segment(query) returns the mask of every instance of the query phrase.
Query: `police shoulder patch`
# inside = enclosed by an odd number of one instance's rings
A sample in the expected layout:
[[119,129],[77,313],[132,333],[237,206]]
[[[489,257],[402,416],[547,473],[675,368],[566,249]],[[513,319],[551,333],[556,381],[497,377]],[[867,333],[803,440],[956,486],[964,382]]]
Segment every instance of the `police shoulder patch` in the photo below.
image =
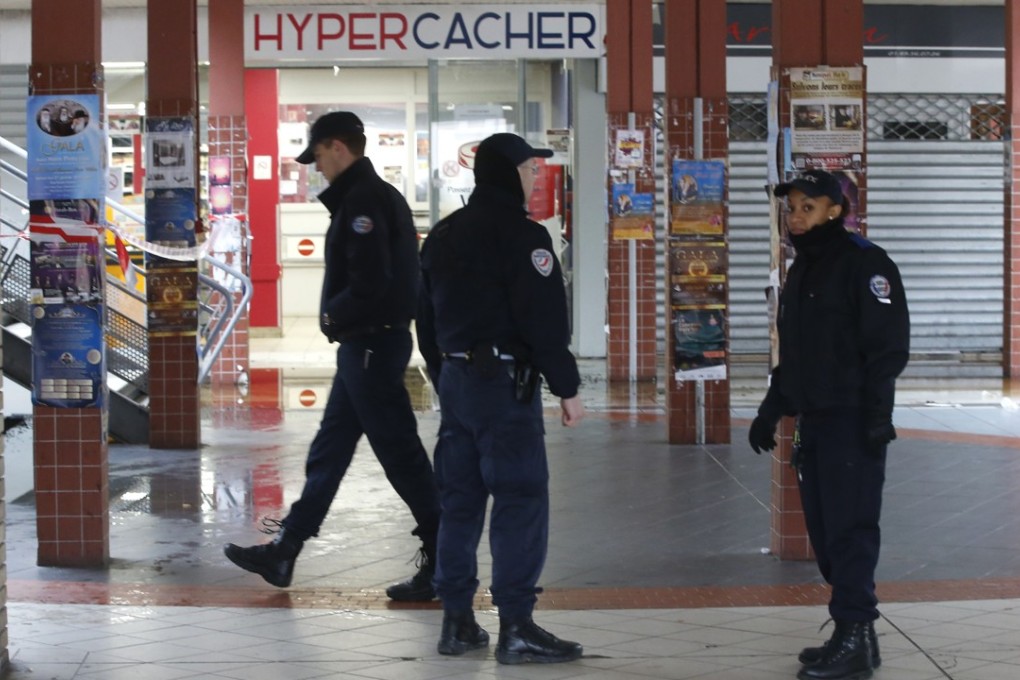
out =
[[546,249],[540,248],[532,251],[531,256],[531,261],[536,270],[543,276],[547,277],[552,273],[554,260],[553,255]]
[[353,217],[351,224],[353,231],[362,235],[370,233],[374,229],[374,224],[371,218],[364,215]]
[[874,296],[880,300],[886,300],[889,298],[891,291],[891,285],[888,279],[881,275],[876,274],[871,277],[869,281],[869,289]]

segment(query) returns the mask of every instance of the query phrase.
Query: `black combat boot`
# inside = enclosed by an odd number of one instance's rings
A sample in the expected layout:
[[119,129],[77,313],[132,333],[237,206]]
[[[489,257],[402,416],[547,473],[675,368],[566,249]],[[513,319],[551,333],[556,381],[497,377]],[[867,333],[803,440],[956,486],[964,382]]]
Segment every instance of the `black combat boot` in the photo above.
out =
[[432,582],[435,573],[436,551],[434,546],[424,545],[419,551],[414,565],[419,569],[413,576],[406,580],[392,585],[386,589],[386,593],[389,598],[396,601],[411,602],[426,602],[437,598]]
[[445,655],[461,655],[469,651],[486,647],[489,643],[489,634],[478,625],[471,610],[456,612],[444,611],[441,635],[437,647],[439,653]]
[[500,630],[496,654],[497,661],[502,664],[545,663],[555,663],[576,660],[582,656],[583,648],[579,643],[562,640],[536,625],[532,619],[529,617],[518,621],[500,620]]
[[824,646],[825,650],[820,660],[811,665],[804,666],[796,677],[800,680],[864,680],[871,677],[873,672],[871,646],[869,638],[868,622],[856,622],[835,620],[836,629],[831,639]]
[[246,547],[241,547],[231,543],[224,546],[224,554],[232,562],[243,569],[260,575],[269,583],[278,587],[285,588],[291,584],[295,562],[303,546],[303,539],[299,539],[288,533],[286,529],[282,528],[271,543]]
[[[820,647],[807,647],[803,649],[797,659],[804,665],[812,665],[817,663],[821,660],[830,641],[826,641]],[[881,660],[877,635],[875,631],[874,622],[868,622],[868,634],[871,650],[872,669],[878,669],[881,665]]]

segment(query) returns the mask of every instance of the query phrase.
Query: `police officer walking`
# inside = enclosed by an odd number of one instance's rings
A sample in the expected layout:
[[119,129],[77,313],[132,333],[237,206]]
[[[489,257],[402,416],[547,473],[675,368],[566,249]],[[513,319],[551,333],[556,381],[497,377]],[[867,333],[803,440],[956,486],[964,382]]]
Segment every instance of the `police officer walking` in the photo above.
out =
[[439,395],[441,422],[435,460],[443,513],[440,527],[435,585],[445,611],[438,649],[441,654],[456,655],[487,646],[490,635],[475,622],[472,606],[478,584],[476,555],[490,495],[493,501],[489,530],[492,559],[492,600],[499,610],[500,628],[495,658],[502,664],[566,662],[582,656],[581,645],[559,639],[535,624],[532,615],[548,542],[548,477],[539,375],[544,376],[552,393],[561,398],[562,423],[571,428],[584,416],[576,362],[569,349],[569,329],[562,273],[547,230],[528,218],[526,205],[538,171],[534,158],[552,156],[552,151],[536,149],[516,134],[498,133],[479,144],[474,163],[475,187],[466,205],[434,226],[422,249],[423,297],[417,323],[419,346]]
[[748,440],[756,453],[775,448],[775,428],[782,416],[797,416],[792,465],[796,466],[807,531],[822,575],[832,588],[828,610],[835,624],[831,638],[821,646],[802,650],[800,680],[832,680],[870,677],[881,662],[874,622],[879,616],[874,580],[880,545],[880,513],[888,443],[897,437],[892,420],[896,379],[909,359],[909,319],[905,294],[898,269],[882,248],[844,228],[843,218],[848,208],[838,180],[827,172],[812,169],[773,191],[788,201],[787,226],[796,255],[781,293],[778,323],[780,361],[771,375],[770,387],[751,426]]
[[432,583],[439,518],[439,499],[431,464],[417,433],[417,426],[403,378],[413,346],[409,326],[417,304],[419,278],[417,236],[409,207],[399,192],[378,176],[364,152],[366,141],[362,122],[351,112],[331,112],[317,119],[311,129],[309,145],[296,159],[301,164],[314,164],[330,184],[318,197],[332,217],[325,241],[326,266],[322,290],[320,329],[329,340],[339,342],[336,373],[319,429],[311,445],[306,464],[306,480],[301,496],[292,506],[273,542],[249,547],[225,546],[225,555],[238,566],[258,574],[274,586],[285,587],[291,583],[295,561],[306,540],[317,535],[362,435],[366,435],[393,488],[408,506],[418,526],[411,532],[422,540],[418,571],[411,579],[386,589],[390,599],[413,601],[434,599]]

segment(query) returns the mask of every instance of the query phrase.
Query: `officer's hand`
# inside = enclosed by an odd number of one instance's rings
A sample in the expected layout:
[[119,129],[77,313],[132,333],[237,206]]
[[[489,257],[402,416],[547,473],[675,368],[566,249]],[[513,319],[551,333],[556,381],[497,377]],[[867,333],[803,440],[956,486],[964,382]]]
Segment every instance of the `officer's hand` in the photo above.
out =
[[584,406],[579,395],[565,399],[561,399],[562,416],[561,420],[563,425],[567,427],[574,427],[578,425],[584,417],[585,413]]
[[873,415],[867,422],[865,433],[869,452],[878,453],[890,442],[897,438],[897,434],[890,417]]
[[775,448],[777,444],[775,438],[776,423],[775,423],[760,415],[756,416],[751,425],[748,437],[750,445],[756,454],[760,454],[762,450],[766,451],[770,451]]

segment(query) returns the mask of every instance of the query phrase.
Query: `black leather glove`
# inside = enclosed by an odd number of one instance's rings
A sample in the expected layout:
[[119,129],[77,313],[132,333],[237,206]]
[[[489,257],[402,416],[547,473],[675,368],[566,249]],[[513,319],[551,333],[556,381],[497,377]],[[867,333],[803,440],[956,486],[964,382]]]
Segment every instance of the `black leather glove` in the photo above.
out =
[[753,421],[750,428],[748,438],[751,447],[756,454],[760,454],[762,450],[766,451],[770,451],[776,447],[777,443],[775,437],[776,423],[758,414]]
[[865,432],[867,444],[870,451],[877,452],[889,443],[897,438],[897,434],[895,429],[889,416],[883,416],[875,415],[868,418]]

